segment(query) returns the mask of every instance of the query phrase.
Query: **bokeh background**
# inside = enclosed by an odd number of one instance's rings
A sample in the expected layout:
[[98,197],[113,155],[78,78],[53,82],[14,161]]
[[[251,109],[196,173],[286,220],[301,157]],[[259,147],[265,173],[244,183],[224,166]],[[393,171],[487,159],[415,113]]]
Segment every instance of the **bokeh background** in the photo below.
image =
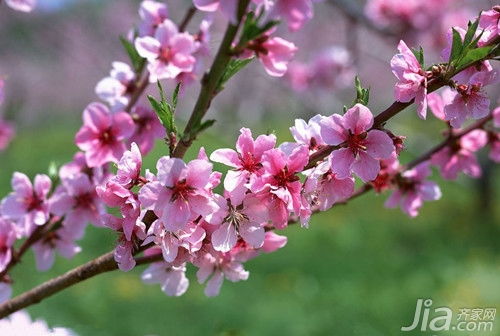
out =
[[[463,307],[500,307],[500,222],[498,169],[487,161],[487,152],[480,152],[484,173],[482,179],[474,180],[461,176],[457,181],[447,182],[434,175],[443,190],[443,200],[425,204],[418,218],[410,219],[398,210],[389,210],[382,207],[387,195],[370,194],[313,218],[309,230],[294,226],[283,232],[289,239],[286,247],[274,253],[251,260],[245,265],[251,273],[249,281],[237,283],[225,282],[219,297],[207,299],[190,269],[190,290],[180,298],[167,298],[158,287],[142,284],[140,280],[141,266],[128,273],[116,272],[103,275],[80,284],[28,309],[33,317],[46,319],[49,324],[70,327],[80,335],[368,335],[401,335],[400,327],[412,322],[417,298],[432,298],[435,307],[448,306],[456,312]],[[95,83],[107,74],[113,60],[127,61],[117,37],[125,34],[137,21],[138,1],[128,0],[86,1],[40,0],[37,10],[30,15],[14,12],[0,5],[0,74],[7,78],[7,102],[0,108],[3,117],[15,123],[18,134],[7,150],[0,153],[0,196],[9,193],[11,172],[22,171],[30,176],[47,171],[51,162],[62,163],[69,161],[76,150],[72,140],[81,123],[81,112],[88,103],[97,99],[94,93]],[[188,155],[194,158],[197,146],[203,144],[209,153],[216,148],[233,146],[241,125],[250,126],[256,132],[274,131],[282,142],[290,139],[288,128],[296,117],[308,118],[316,113],[329,114],[341,111],[342,105],[353,101],[353,87],[340,86],[296,93],[285,79],[271,79],[256,62],[237,77],[231,86],[217,98],[210,115],[218,120],[217,125],[201,137]],[[382,36],[348,18],[337,7],[320,2],[316,6],[316,18],[297,34],[283,33],[301,48],[296,59],[306,62],[317,50],[333,45],[345,46],[351,53],[354,69],[372,90],[371,108],[376,113],[391,103],[393,80],[388,62],[395,52],[398,36]],[[43,273],[36,272],[31,252],[13,272],[15,295],[112,249],[116,237],[111,230],[89,227],[81,245],[84,251],[70,261],[59,257],[53,270]],[[431,117],[425,122],[418,119],[411,108],[390,122],[391,131],[409,136],[404,162],[423,152],[440,139],[441,122]],[[179,107],[180,125],[194,103],[198,87],[194,85],[184,91]],[[456,1],[453,6],[473,12],[491,7],[492,1]],[[172,20],[179,22],[190,1],[169,0]],[[159,157],[167,153],[160,141],[147,159],[145,166],[152,168]],[[434,38],[414,41],[428,47],[430,61],[438,60]],[[216,17],[212,46],[217,46],[223,21]],[[500,322],[496,320],[493,332],[484,334],[500,336]],[[498,86],[489,89],[493,102],[500,93]],[[439,335],[460,335],[465,333],[440,332]],[[405,335],[423,335],[418,331]]]

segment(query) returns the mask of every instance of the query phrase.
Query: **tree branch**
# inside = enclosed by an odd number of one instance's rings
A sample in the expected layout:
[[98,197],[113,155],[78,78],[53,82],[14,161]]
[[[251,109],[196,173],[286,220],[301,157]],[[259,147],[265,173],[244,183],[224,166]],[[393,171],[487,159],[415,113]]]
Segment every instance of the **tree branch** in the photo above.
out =
[[222,42],[212,64],[209,72],[203,77],[200,92],[197,101],[186,126],[184,130],[183,135],[179,142],[175,148],[172,156],[178,158],[182,158],[185,154],[187,150],[191,145],[197,134],[197,130],[204,116],[208,110],[217,88],[217,85],[225,70],[232,56],[230,50],[244,16],[250,0],[240,0],[238,9],[237,24],[229,24],[224,35]]

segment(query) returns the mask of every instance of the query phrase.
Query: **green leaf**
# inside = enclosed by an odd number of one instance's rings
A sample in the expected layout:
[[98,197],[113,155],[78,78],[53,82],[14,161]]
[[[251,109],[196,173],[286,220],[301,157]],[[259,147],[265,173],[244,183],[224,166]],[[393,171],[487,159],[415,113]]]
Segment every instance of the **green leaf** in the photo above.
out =
[[460,60],[456,66],[457,70],[460,71],[470,66],[476,62],[483,60],[488,56],[495,46],[491,45],[492,46],[487,46],[468,50],[465,54]]
[[455,61],[459,59],[461,57],[464,46],[463,47],[462,39],[458,31],[454,28],[452,28],[452,45],[450,53],[449,62],[450,64]]
[[221,91],[224,87],[224,86],[230,79],[247,65],[251,62],[253,61],[254,57],[247,59],[231,59],[219,81],[217,85],[217,87],[216,92],[217,92]]
[[361,82],[358,76],[355,77],[356,98],[353,103],[353,106],[358,103],[362,104],[366,106],[369,102],[369,93],[370,89],[368,88],[363,88],[361,84]]
[[178,97],[181,86],[181,82],[179,82],[176,87],[173,94],[172,99],[172,105],[174,113],[175,113],[176,107],[177,107]]
[[120,36],[120,40],[129,57],[130,60],[133,67],[136,72],[140,72],[143,67],[145,64],[145,59],[140,56],[132,43],[127,39],[122,36]]
[[147,97],[152,107],[155,111],[160,121],[166,130],[168,135],[172,133],[177,134],[177,129],[175,125],[174,115],[175,111],[175,107],[177,103],[177,99],[180,86],[180,84],[178,84],[174,92],[173,97],[173,106],[166,101],[162,85],[158,80],[157,84],[160,94],[160,101],[157,101],[153,96],[149,95]]
[[479,21],[479,19],[476,19],[472,24],[469,20],[468,27],[468,29],[464,38],[464,46],[468,46],[472,41],[474,37],[478,27]]
[[412,48],[411,50],[414,55],[421,66],[423,69],[424,67],[424,55],[423,48],[421,47],[418,48],[420,49],[414,49]]
[[199,126],[197,129],[196,134],[200,133],[212,126],[217,121],[213,119],[208,119],[210,120],[207,120],[201,124]]

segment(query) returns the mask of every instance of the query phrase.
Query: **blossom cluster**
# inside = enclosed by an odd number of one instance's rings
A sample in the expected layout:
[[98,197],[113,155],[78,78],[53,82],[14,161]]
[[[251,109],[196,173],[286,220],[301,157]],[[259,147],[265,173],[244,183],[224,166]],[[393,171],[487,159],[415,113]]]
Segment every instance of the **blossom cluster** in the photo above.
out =
[[[113,229],[118,236],[114,256],[120,270],[129,271],[136,266],[135,255],[140,252],[157,260],[144,271],[141,278],[148,283],[159,283],[166,295],[181,296],[188,288],[187,267],[195,267],[198,282],[206,284],[205,295],[217,296],[224,279],[234,282],[248,279],[249,273],[242,264],[263,253],[274,252],[286,244],[287,238],[275,232],[298,220],[306,228],[313,212],[325,211],[355,195],[356,181],[379,192],[393,190],[385,206],[399,207],[410,216],[416,216],[425,201],[439,200],[441,192],[437,184],[429,180],[432,165],[439,166],[443,178],[454,179],[460,171],[476,178],[481,172],[474,153],[488,144],[492,147],[490,158],[499,162],[499,134],[494,128],[486,129],[486,121],[475,129],[455,137],[460,126],[469,119],[493,118],[493,127],[499,127],[500,108],[491,111],[483,87],[495,82],[497,74],[486,60],[478,67],[471,67],[452,78],[443,94],[428,94],[428,87],[440,71],[427,70],[402,40],[399,45],[399,52],[391,61],[392,70],[398,80],[395,89],[396,100],[403,102],[416,101],[418,116],[425,119],[428,105],[434,114],[451,125],[448,142],[431,157],[409,169],[398,162],[404,137],[395,135],[375,119],[366,102],[356,102],[342,114],[317,115],[306,121],[298,118],[290,129],[294,141],[279,144],[274,134],[253,135],[250,129],[242,128],[234,148],[218,149],[208,155],[202,147],[196,159],[187,162],[177,156],[163,156],[157,160],[155,172],[143,168],[143,160],[157,140],[167,135],[154,110],[135,103],[139,84],[165,79],[182,80],[195,77],[208,48],[210,20],[203,20],[197,34],[192,35],[171,21],[166,4],[148,0],[141,3],[139,29],[130,41],[148,70],[143,79],[141,70],[122,62],[114,62],[110,75],[97,84],[96,93],[106,104],[94,101],[83,110],[83,124],[74,139],[80,151],[51,178],[43,174],[36,175],[33,182],[24,174],[17,172],[12,177],[12,192],[0,202],[0,297],[9,296],[7,271],[12,260],[14,243],[19,239],[40,236],[33,246],[38,269],[45,270],[53,266],[55,251],[68,259],[81,250],[76,242],[83,237],[87,224]],[[272,28],[252,40],[234,44],[234,57],[257,56],[271,76],[282,76],[296,47],[292,43],[275,36]],[[265,10],[269,18],[284,18],[291,30],[299,29],[312,15],[312,0],[253,0],[252,5],[259,10]],[[194,5],[200,10],[210,12],[220,10],[232,22],[236,21],[236,0],[195,0]],[[493,13],[485,12],[479,22],[485,31],[483,45],[498,37],[498,28],[490,23]],[[229,167],[225,174],[214,170],[213,162]],[[112,215],[105,207],[116,208]]]

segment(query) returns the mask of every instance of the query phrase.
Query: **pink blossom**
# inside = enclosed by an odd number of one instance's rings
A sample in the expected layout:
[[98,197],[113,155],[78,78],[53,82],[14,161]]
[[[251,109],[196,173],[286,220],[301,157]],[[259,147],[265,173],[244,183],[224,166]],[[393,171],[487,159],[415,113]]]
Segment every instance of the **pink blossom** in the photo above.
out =
[[50,199],[49,204],[50,212],[58,216],[64,216],[63,223],[67,229],[72,231],[76,239],[82,238],[87,223],[99,223],[99,217],[105,213],[104,205],[98,197],[94,186],[87,175],[80,173],[80,174],[65,178],[61,180],[61,184],[56,190]]
[[254,140],[250,129],[246,128],[242,128],[236,144],[236,150],[226,148],[217,150],[212,153],[210,157],[211,161],[222,163],[235,169],[227,172],[224,182],[224,188],[234,196],[237,194],[242,198],[247,189],[245,185],[253,174],[259,176],[262,172],[262,154],[276,145],[276,138],[273,134],[269,135],[260,135]]
[[117,165],[117,171],[116,175],[114,179],[117,183],[126,188],[129,189],[139,183],[142,164],[142,158],[141,153],[136,143],[132,143],[130,151],[125,151],[123,155]]
[[480,119],[486,117],[490,111],[489,107],[490,101],[483,87],[489,84],[497,83],[498,79],[498,74],[496,70],[478,72],[471,76],[467,84],[461,84],[457,86],[457,91],[455,94],[451,103],[445,106],[444,111],[446,118],[454,128],[459,128],[467,118]]
[[231,22],[236,23],[237,7],[238,2],[234,0],[193,0],[194,5],[198,10],[208,12],[214,12],[220,10]]
[[47,175],[41,174],[35,176],[34,185],[24,173],[14,172],[11,182],[13,192],[3,199],[0,206],[0,211],[4,217],[18,222],[24,229],[25,235],[29,234],[34,227],[33,225],[43,225],[49,220],[49,214],[47,197],[51,188],[51,180]]
[[36,5],[37,0],[5,0],[5,3],[10,7],[15,10],[23,12],[30,12],[33,10]]
[[485,146],[488,140],[488,135],[484,130],[477,129],[463,136],[451,145],[444,148],[432,156],[431,163],[440,167],[443,178],[448,179],[457,179],[457,173],[461,171],[471,177],[479,177],[481,174],[481,169],[474,154],[476,151]]
[[0,217],[0,272],[3,272],[7,266],[10,262],[12,257],[12,249],[13,245],[16,240],[17,236],[16,231],[15,224],[7,219]]
[[441,92],[441,94],[434,92],[427,95],[428,101],[428,106],[431,111],[434,115],[437,118],[444,121],[446,120],[446,116],[444,110],[445,106],[451,103],[454,97],[454,93],[451,88],[445,87]]
[[376,179],[371,182],[371,184],[376,192],[380,193],[388,189],[392,188],[395,176],[399,173],[401,167],[399,162],[397,153],[395,151],[390,158],[386,159],[380,161],[380,166],[381,168],[378,175]]
[[485,31],[483,33],[479,45],[483,45],[486,44],[494,39],[499,36],[500,32],[500,6],[494,6],[491,10],[485,11],[481,13],[479,21],[479,28]]
[[493,118],[493,122],[495,127],[500,128],[500,107],[496,107],[492,112]]
[[498,132],[490,132],[489,135],[489,141],[491,148],[489,155],[489,158],[493,161],[497,163],[500,163],[500,133]]
[[279,77],[283,76],[287,70],[289,61],[294,57],[295,53],[298,49],[293,43],[279,37],[270,37],[266,35],[261,38],[250,42],[247,47],[249,51],[253,51],[263,65],[266,71],[270,76]]
[[277,234],[272,231],[268,231],[265,235],[264,243],[261,248],[264,252],[269,253],[273,252],[285,246],[287,242],[287,238],[286,236],[282,236]]
[[249,189],[254,193],[260,193],[259,197],[264,197],[268,207],[270,219],[276,228],[281,229],[286,228],[288,221],[288,214],[293,211],[296,215],[300,215],[303,205],[301,193],[302,184],[297,174],[303,170],[309,159],[309,149],[305,146],[298,145],[292,146],[283,145],[278,149],[271,149],[265,152],[262,157],[262,164],[264,171],[262,176],[252,176],[249,183]]
[[284,19],[288,22],[288,26],[289,30],[294,31],[298,30],[309,20],[313,17],[313,5],[312,0],[276,0],[274,7],[271,14]]
[[417,106],[417,114],[422,119],[426,119],[427,101],[427,78],[425,72],[412,52],[402,39],[397,47],[400,53],[395,55],[391,60],[391,65],[392,71],[398,80],[394,91],[396,100],[403,102],[409,102],[414,99]]
[[83,125],[76,135],[75,142],[80,149],[85,152],[86,163],[90,167],[97,167],[109,162],[117,162],[125,150],[125,144],[122,142],[134,133],[134,126],[132,118],[126,112],[119,112],[115,114],[111,114],[108,108],[104,105],[100,103],[92,103],[83,111]]
[[101,183],[107,179],[109,174],[109,170],[107,166],[103,166],[91,168],[87,165],[84,152],[77,152],[74,156],[72,161],[68,163],[61,166],[59,172],[59,177],[62,179],[68,178],[74,175],[77,175],[81,173],[85,174],[89,177],[93,184],[97,185]]
[[39,320],[32,321],[28,313],[24,311],[18,311],[0,321],[0,335],[17,336],[77,336],[72,330],[60,327],[54,328],[49,328],[45,321]]
[[45,271],[51,268],[55,259],[55,250],[59,251],[59,254],[68,259],[72,258],[76,254],[80,252],[81,248],[74,243],[76,238],[73,232],[65,227],[63,227],[55,231],[51,232],[44,236],[45,237],[33,245],[33,250],[35,254],[37,269],[41,271]]
[[152,109],[141,106],[137,106],[132,110],[131,115],[135,125],[135,131],[129,141],[137,143],[142,153],[146,154],[150,152],[154,145],[156,140],[166,137],[165,130],[159,121],[158,117]]
[[145,227],[143,221],[146,211],[142,211],[142,213],[135,218],[135,222],[126,218],[120,218],[107,214],[102,217],[102,221],[103,225],[112,229],[120,233],[117,246],[115,247],[114,254],[114,258],[117,263],[120,270],[126,272],[134,268],[136,264],[136,262],[133,256],[136,240],[137,239],[142,241],[146,238]]
[[206,217],[206,221],[211,224],[217,225],[217,229],[211,234],[211,241],[215,251],[228,252],[236,245],[239,236],[248,244],[255,248],[260,248],[264,242],[265,232],[263,225],[267,222],[268,212],[264,203],[252,194],[246,194],[248,195],[240,202],[232,203],[235,201],[229,196],[227,199],[221,196],[216,199],[220,208],[213,213]]
[[0,151],[2,151],[6,149],[10,143],[15,134],[15,131],[13,125],[5,121],[1,120],[0,121]]
[[352,195],[354,191],[354,177],[348,177],[340,179],[332,171],[328,162],[323,162],[316,167],[308,176],[304,185],[304,192],[309,202],[312,206],[317,206],[320,211],[325,211],[333,206],[333,204],[344,201]]
[[164,20],[168,18],[168,9],[166,4],[161,2],[154,1],[148,0],[143,0],[139,10],[139,14],[141,18],[141,22],[139,26],[139,36],[153,36],[157,28]]
[[397,188],[386,201],[385,206],[393,209],[399,205],[402,211],[413,217],[417,216],[418,212],[424,201],[433,201],[441,198],[441,192],[439,187],[436,183],[425,180],[431,173],[428,162],[425,162],[412,169],[404,172],[398,180],[397,184]]
[[195,42],[194,37],[189,34],[184,32],[180,33],[176,25],[171,21],[167,19],[160,24],[155,33],[154,37],[148,36],[137,38],[135,41],[135,46],[139,54],[148,60],[148,69],[150,73],[150,82],[155,82],[160,79],[176,78],[181,72],[191,72],[197,59],[192,55],[195,51]]
[[321,129],[320,122],[324,117],[320,115],[316,115],[310,119],[307,123],[301,119],[295,119],[295,126],[289,128],[293,137],[297,143],[308,146],[310,151],[312,152],[316,150],[325,144],[321,136]]
[[233,282],[235,282],[248,279],[249,273],[248,271],[244,270],[243,265],[232,258],[230,254],[226,253],[224,254],[213,250],[211,253],[206,252],[198,256],[193,263],[199,268],[197,272],[197,278],[200,283],[206,283],[205,294],[210,297],[216,296],[219,294],[222,283],[225,278]]
[[136,76],[134,72],[127,63],[120,62],[113,62],[112,65],[113,68],[110,73],[110,76],[103,79],[96,84],[95,92],[100,98],[108,103],[113,111],[120,111],[128,105],[131,95],[136,88]]
[[159,246],[161,247],[162,254],[165,261],[171,263],[175,261],[179,254],[179,249],[184,248],[187,252],[191,254],[201,249],[203,240],[205,239],[206,235],[205,231],[202,226],[194,222],[189,222],[183,229],[172,232],[165,230],[165,223],[158,220],[153,223],[148,231],[148,237],[143,243],[143,245],[153,241]]
[[370,110],[361,104],[357,104],[348,110],[344,116],[335,114],[321,121],[322,128],[321,133],[323,140],[330,145],[341,145],[342,148],[332,152],[329,158],[332,172],[335,173],[338,179],[343,179],[349,177],[352,171],[357,175],[365,182],[371,181],[375,179],[380,169],[379,160],[389,158],[395,150],[392,139],[385,132],[378,130],[370,130],[373,124],[373,116]]
[[155,213],[165,225],[165,230],[172,231],[182,230],[190,220],[194,219],[199,216],[206,216],[217,208],[211,197],[211,192],[208,188],[212,171],[212,164],[204,160],[197,159],[185,164],[181,159],[165,157],[161,157],[157,163],[157,181],[153,181],[146,184],[139,192],[139,198],[144,208],[154,210]]
[[164,293],[169,296],[181,296],[186,292],[189,286],[189,281],[185,274],[186,270],[186,265],[176,266],[166,262],[157,262],[152,264],[142,273],[141,278],[145,283],[152,284],[161,283],[161,288]]
[[410,0],[403,1],[399,0],[369,0],[365,8],[366,15],[379,26],[396,26],[401,29],[407,30],[411,28],[422,30],[428,29],[428,28],[446,8],[447,0],[441,1],[432,1]]

